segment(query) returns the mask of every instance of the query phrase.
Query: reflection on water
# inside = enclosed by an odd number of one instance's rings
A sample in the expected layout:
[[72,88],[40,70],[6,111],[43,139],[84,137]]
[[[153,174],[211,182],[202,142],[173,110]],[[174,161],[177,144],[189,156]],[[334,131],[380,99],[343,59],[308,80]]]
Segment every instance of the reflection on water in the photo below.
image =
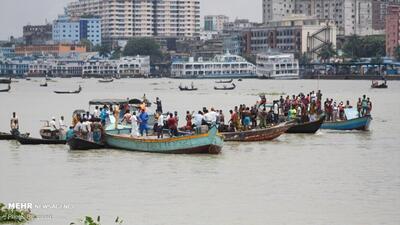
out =
[[[197,224],[201,225],[264,224],[338,224],[382,224],[395,225],[400,224],[400,160],[399,145],[400,121],[395,113],[400,111],[400,82],[391,82],[388,90],[371,90],[369,81],[320,81],[319,86],[325,96],[344,101],[348,99],[353,102],[364,93],[371,97],[374,105],[371,132],[335,132],[323,130],[314,135],[292,134],[284,135],[275,141],[256,143],[225,143],[222,155],[171,155],[142,153],[108,149],[91,151],[69,151],[67,146],[23,146],[14,141],[0,141],[0,202],[62,203],[71,205],[71,208],[46,209],[32,209],[36,215],[51,215],[51,218],[38,218],[29,224],[68,224],[86,215],[101,216],[104,224],[111,224],[117,215],[124,219],[126,224]],[[149,79],[145,80],[117,80],[113,83],[100,85],[97,80],[57,79],[46,88],[39,88],[39,82],[20,81],[14,84],[12,92],[0,95],[3,107],[0,111],[0,131],[7,131],[11,112],[16,111],[20,120],[21,129],[36,137],[43,120],[64,115],[68,123],[74,109],[87,109],[89,100],[97,98],[112,98],[141,97],[145,93],[149,99],[161,98],[165,111],[178,111],[183,125],[185,110],[198,110],[205,106],[224,110],[228,119],[228,110],[239,104],[253,104],[257,99],[257,93],[297,93],[315,89],[318,81],[310,80],[286,81],[248,80],[238,83],[235,92],[217,92],[213,90],[214,82],[210,80],[197,80],[193,81],[199,92],[183,93],[178,90],[179,83],[190,84],[192,80]],[[56,95],[51,92],[59,89],[74,90],[79,83],[84,87],[80,95]],[[268,101],[280,95],[268,95]]]

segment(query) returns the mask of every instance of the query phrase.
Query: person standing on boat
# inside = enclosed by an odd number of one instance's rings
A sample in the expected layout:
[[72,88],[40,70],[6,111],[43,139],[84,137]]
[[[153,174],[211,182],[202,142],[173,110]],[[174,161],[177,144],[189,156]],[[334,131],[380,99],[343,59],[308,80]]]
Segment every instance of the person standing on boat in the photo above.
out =
[[91,126],[92,130],[93,141],[98,143],[101,142],[102,136],[103,131],[102,133],[103,128],[101,124],[101,120],[98,118],[94,118]]
[[136,112],[133,112],[131,118],[132,129],[131,130],[131,136],[136,137],[134,136],[139,136],[138,125],[138,119],[136,115]]
[[365,116],[368,110],[368,100],[366,99],[366,95],[363,95],[363,98],[361,104],[362,108],[361,115],[364,116]]
[[51,136],[54,137],[55,137],[58,130],[56,126],[56,121],[55,117],[52,117],[52,119],[49,124],[50,129],[51,133]]
[[178,134],[177,126],[178,122],[176,119],[176,116],[175,118],[171,112],[170,115],[167,121],[168,129],[169,127],[171,137],[179,135]]
[[100,113],[99,108],[98,106],[95,106],[95,109],[93,113],[93,117],[95,118],[99,118],[100,117]]
[[192,116],[188,110],[186,113],[186,119],[185,117],[186,121],[186,124],[185,129],[188,130],[192,130]]
[[157,121],[157,137],[159,138],[163,138],[163,134],[164,122],[164,117],[162,113],[160,112],[158,112]]
[[162,114],[163,112],[162,107],[162,103],[159,97],[156,97],[156,102],[155,103],[157,107],[156,112],[158,112]]
[[369,96],[367,99],[367,106],[368,106],[367,110],[366,115],[369,116],[371,115],[372,107],[372,101],[371,103]]
[[132,114],[131,116],[130,110],[126,110],[125,115],[124,113],[123,118],[121,122],[122,123],[126,125],[127,124],[131,124],[131,120]]
[[115,129],[119,128],[118,127],[120,115],[120,108],[117,104],[114,109],[113,114],[115,118]]
[[12,115],[12,117],[10,121],[10,126],[11,130],[19,130],[19,123],[17,115],[16,117],[16,112],[13,112]]
[[278,123],[279,121],[279,108],[278,101],[274,101],[273,105],[274,117],[274,123]]
[[266,117],[267,115],[266,108],[262,108],[264,109],[258,111],[259,129],[260,128],[266,128]]
[[203,118],[203,113],[202,111],[198,111],[198,113],[194,114],[194,117],[193,115],[195,126],[196,134],[200,134],[201,132],[201,127],[204,117]]
[[67,130],[67,127],[64,121],[64,116],[61,116],[59,121],[59,125],[60,139],[63,140],[65,139],[65,135]]
[[139,120],[138,118],[140,124],[139,127],[139,131],[141,136],[144,136],[144,132],[145,132],[147,137],[148,135],[148,121],[149,117],[147,112],[144,110],[142,110],[139,116]]
[[226,124],[225,123],[225,117],[222,110],[219,111],[219,117],[218,115],[219,120],[219,124],[222,125]]

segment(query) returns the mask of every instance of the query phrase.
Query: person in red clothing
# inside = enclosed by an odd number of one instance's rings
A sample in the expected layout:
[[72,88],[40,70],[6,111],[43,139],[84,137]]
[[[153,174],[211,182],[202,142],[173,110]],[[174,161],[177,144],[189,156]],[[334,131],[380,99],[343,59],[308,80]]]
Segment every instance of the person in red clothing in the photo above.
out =
[[187,130],[192,130],[192,116],[188,110],[186,113],[186,123],[187,121],[185,128]]
[[177,125],[177,121],[173,114],[171,112],[167,121],[167,124],[170,131],[171,136],[177,136],[178,134]]

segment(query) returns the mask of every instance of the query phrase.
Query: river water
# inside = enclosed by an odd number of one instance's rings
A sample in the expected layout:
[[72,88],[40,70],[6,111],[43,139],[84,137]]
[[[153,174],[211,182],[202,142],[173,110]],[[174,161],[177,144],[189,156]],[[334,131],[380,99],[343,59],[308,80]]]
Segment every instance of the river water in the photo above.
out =
[[[13,84],[11,93],[0,93],[0,131],[8,131],[10,114],[15,110],[19,116],[21,130],[30,132],[31,136],[38,137],[41,121],[64,115],[69,123],[73,109],[88,109],[88,101],[95,98],[120,98],[146,96],[153,101],[158,96],[163,102],[164,111],[178,111],[183,122],[185,110],[198,110],[205,106],[223,109],[228,117],[227,110],[241,103],[252,104],[258,99],[257,94],[261,92],[269,93],[268,99],[279,98],[279,93],[296,94],[321,89],[323,96],[354,103],[359,96],[366,93],[373,102],[373,120],[370,132],[336,132],[320,131],[315,135],[284,135],[274,141],[259,143],[225,143],[221,155],[168,155],[141,153],[117,150],[102,150],[82,152],[70,152],[67,146],[22,146],[14,141],[0,141],[0,202],[7,203],[20,202],[33,203],[33,211],[38,217],[29,224],[36,225],[47,224],[56,225],[69,224],[87,215],[94,216],[100,215],[104,224],[110,224],[118,216],[124,219],[124,224],[159,225],[235,225],[294,224],[298,225],[323,224],[337,225],[350,224],[374,225],[379,224],[400,225],[400,118],[400,82],[390,82],[387,90],[369,89],[370,81],[334,81],[298,80],[292,81],[246,80],[237,83],[236,91],[213,91],[213,80],[193,80],[199,91],[194,93],[180,92],[177,88],[180,83],[190,85],[191,80],[153,79],[118,80],[112,83],[102,84],[93,79],[56,79],[46,87],[38,87],[42,80],[22,81]],[[53,95],[54,90],[76,90],[79,84],[84,88],[80,95]]]

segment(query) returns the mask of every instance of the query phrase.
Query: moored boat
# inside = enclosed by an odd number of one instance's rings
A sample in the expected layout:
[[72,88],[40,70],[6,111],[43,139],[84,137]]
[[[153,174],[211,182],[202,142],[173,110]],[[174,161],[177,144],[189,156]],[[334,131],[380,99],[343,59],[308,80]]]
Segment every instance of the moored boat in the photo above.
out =
[[133,137],[129,135],[118,134],[118,130],[111,131],[107,131],[106,138],[106,142],[108,146],[121,149],[144,152],[159,153],[184,154],[197,154],[201,153],[212,154],[219,154],[223,145],[222,137],[218,133],[217,128],[213,126],[208,133],[202,134],[175,137],[159,139],[155,136],[149,137]]
[[114,79],[112,78],[110,79],[104,79],[98,80],[98,82],[103,83],[109,83],[114,81]]
[[232,83],[233,81],[233,79],[229,79],[231,80],[223,80],[215,81],[215,83]]
[[237,86],[233,83],[232,82],[232,86],[228,87],[225,86],[221,87],[214,87],[214,90],[234,90],[236,87]]
[[48,86],[47,81],[43,84],[40,84],[40,87],[47,87]]
[[199,88],[195,88],[194,86],[190,86],[192,87],[190,88],[186,86],[185,87],[179,86],[180,91],[197,91],[198,89]]
[[13,140],[15,139],[13,135],[9,133],[1,132],[0,133],[0,140]]
[[322,124],[321,129],[338,130],[363,130],[365,131],[369,129],[370,124],[372,120],[372,116],[363,116],[365,117],[356,118],[348,120],[336,121],[332,122],[328,121],[326,121]]
[[7,78],[0,78],[0,83],[5,84],[9,84],[13,81],[11,81],[11,77]]
[[325,119],[325,116],[321,116],[319,119],[314,121],[301,123],[294,124],[294,126],[293,126],[286,131],[286,133],[316,133],[321,127],[321,126]]
[[284,123],[279,125],[268,128],[262,129],[257,129],[245,131],[229,132],[227,132],[221,133],[224,138],[224,141],[233,141],[244,142],[263,141],[267,141],[272,140],[278,137],[284,133],[294,125],[289,123],[288,123]]
[[8,84],[8,88],[6,89],[0,89],[0,92],[9,92],[11,88],[10,84]]
[[379,84],[377,83],[373,83],[371,86],[371,88],[380,88],[378,89],[384,88],[388,88],[388,85],[385,83],[387,82]]
[[81,92],[82,88],[83,87],[79,86],[78,90],[74,91],[54,91],[54,93],[59,94],[77,94]]
[[49,139],[33,138],[23,135],[19,134],[15,134],[14,137],[20,144],[25,145],[40,145],[44,144],[48,145],[61,144],[66,144],[66,140],[55,140]]
[[82,139],[83,138],[76,137],[70,138],[67,142],[70,148],[70,150],[87,150],[96,149],[100,149],[105,147],[105,145],[101,143],[98,143]]

